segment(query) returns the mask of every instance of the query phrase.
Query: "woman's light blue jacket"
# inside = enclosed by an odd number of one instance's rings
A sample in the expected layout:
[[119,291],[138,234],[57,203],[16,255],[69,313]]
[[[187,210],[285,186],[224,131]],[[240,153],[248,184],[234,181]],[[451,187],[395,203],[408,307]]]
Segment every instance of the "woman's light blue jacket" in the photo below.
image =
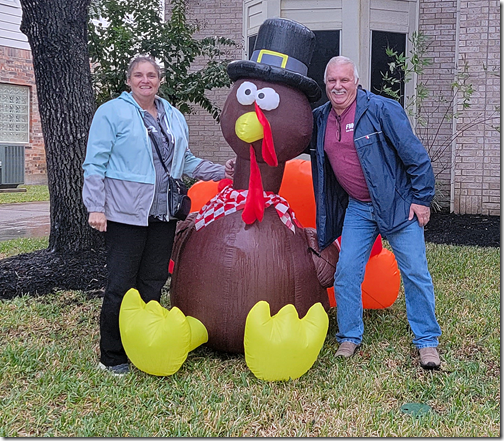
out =
[[[98,108],[94,116],[89,133],[86,156],[83,166],[84,174],[83,200],[88,212],[104,212],[108,220],[135,225],[148,225],[148,214],[153,201],[155,186],[155,172],[151,142],[143,120],[144,111],[128,92],[123,92],[119,97],[105,103]],[[159,97],[166,111],[166,123],[174,138],[174,153],[170,174],[177,179],[185,175],[192,177],[195,169],[203,160],[193,155],[188,146],[188,126],[181,112]]]

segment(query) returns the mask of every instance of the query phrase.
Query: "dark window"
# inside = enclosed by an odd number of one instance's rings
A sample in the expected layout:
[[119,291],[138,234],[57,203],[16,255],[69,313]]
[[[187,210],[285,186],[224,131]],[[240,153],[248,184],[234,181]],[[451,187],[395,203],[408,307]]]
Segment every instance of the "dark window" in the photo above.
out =
[[252,55],[256,39],[257,35],[252,35],[254,36],[250,36],[248,40],[248,53],[249,61]]
[[331,58],[340,54],[340,30],[334,30],[332,31],[313,31],[316,36],[316,45],[308,71],[308,76],[316,81],[322,89],[322,95],[321,99],[314,103],[312,103],[312,108],[315,108],[323,104],[328,101],[325,91],[325,86],[323,77],[326,65]]
[[402,74],[398,72],[390,73],[388,63],[394,60],[386,55],[386,48],[388,47],[395,50],[399,54],[404,54],[406,49],[406,34],[380,31],[372,31],[371,67],[371,91],[374,93],[387,96],[382,90],[384,84],[382,74],[389,73],[387,74],[401,81],[394,89],[400,88],[400,94],[401,98],[400,102],[404,107],[404,79]]
[[[325,85],[323,79],[324,72],[327,62],[333,57],[339,55],[340,45],[340,30],[334,31],[314,31],[316,38],[316,45],[308,71],[307,75],[318,83],[322,90],[322,96],[320,100],[311,104],[313,109],[328,101],[328,99],[325,93]],[[257,35],[253,35],[248,38],[248,52],[249,60],[252,54]]]

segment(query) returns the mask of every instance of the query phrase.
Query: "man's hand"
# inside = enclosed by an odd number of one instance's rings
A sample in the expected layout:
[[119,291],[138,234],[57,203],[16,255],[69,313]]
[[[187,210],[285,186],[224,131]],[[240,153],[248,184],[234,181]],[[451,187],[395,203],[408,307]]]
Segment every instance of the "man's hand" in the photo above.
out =
[[417,204],[411,204],[410,209],[409,216],[408,220],[412,220],[416,214],[418,221],[418,222],[421,227],[423,227],[429,222],[430,218],[430,207]]
[[101,212],[90,212],[88,222],[91,227],[101,232],[105,232],[107,228],[107,220],[105,214]]
[[227,160],[225,164],[225,178],[230,179],[232,180],[234,176],[234,170],[236,158],[232,158],[232,159]]

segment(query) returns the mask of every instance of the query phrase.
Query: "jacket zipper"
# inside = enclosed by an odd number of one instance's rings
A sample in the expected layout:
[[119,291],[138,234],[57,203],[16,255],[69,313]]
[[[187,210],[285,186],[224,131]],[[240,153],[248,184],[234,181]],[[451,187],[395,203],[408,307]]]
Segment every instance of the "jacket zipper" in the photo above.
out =
[[369,139],[370,136],[375,135],[382,133],[382,131],[378,131],[378,132],[369,133],[369,134],[362,136],[358,138],[354,139],[354,142],[364,138]]

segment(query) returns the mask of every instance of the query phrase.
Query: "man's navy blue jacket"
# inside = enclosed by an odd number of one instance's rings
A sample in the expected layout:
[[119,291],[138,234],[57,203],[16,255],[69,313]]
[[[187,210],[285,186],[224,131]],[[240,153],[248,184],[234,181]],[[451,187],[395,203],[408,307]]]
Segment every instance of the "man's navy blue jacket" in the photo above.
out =
[[[413,132],[406,113],[399,103],[359,88],[357,92],[354,128],[354,142],[369,190],[380,233],[384,238],[390,233],[400,230],[417,219],[408,220],[411,203],[429,206],[435,194],[435,180],[430,159],[425,149]],[[314,126],[312,138],[309,150],[311,155],[313,180],[317,211],[316,223],[319,245],[321,249],[325,248],[341,235],[346,208],[348,204],[348,195],[338,182],[324,150],[324,139],[327,122],[332,103],[328,102],[313,110]]]

